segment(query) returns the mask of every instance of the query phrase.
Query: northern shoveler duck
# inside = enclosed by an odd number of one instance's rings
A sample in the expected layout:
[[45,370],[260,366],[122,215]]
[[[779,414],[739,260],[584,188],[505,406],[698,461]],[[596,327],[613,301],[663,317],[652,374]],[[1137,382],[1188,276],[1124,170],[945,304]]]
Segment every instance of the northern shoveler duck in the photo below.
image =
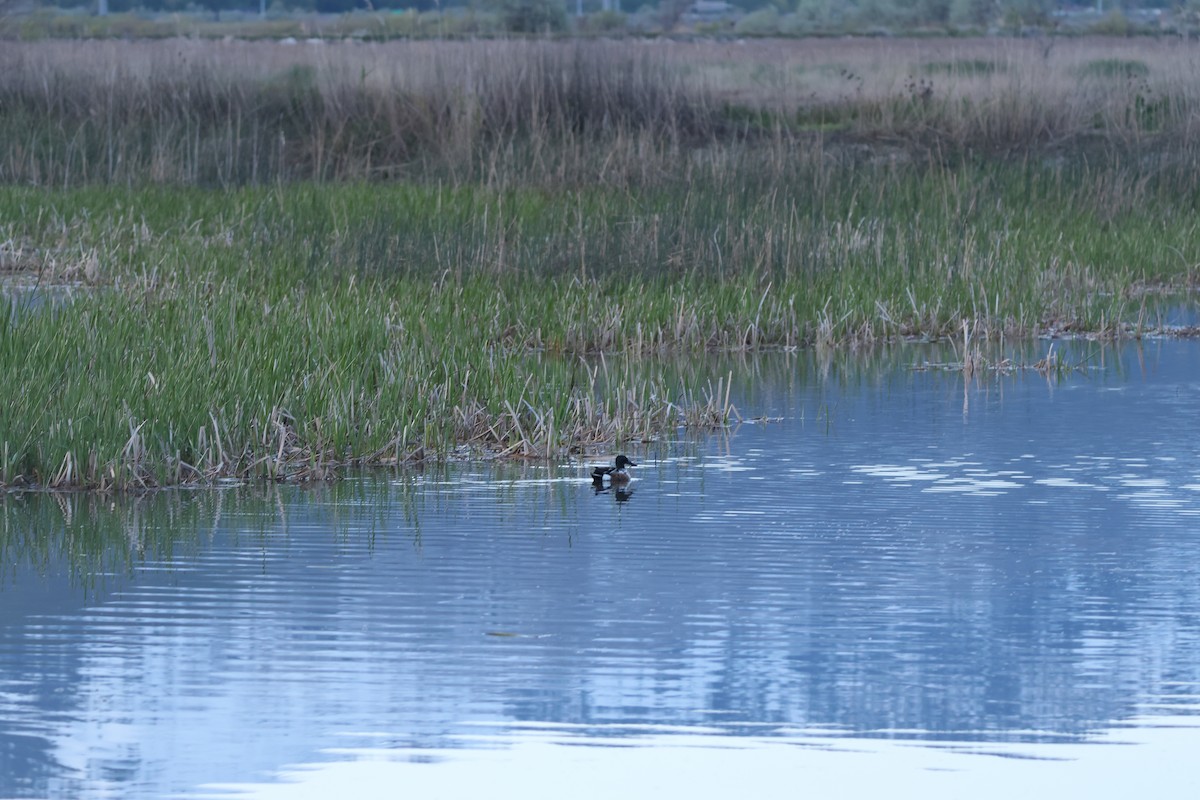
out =
[[626,468],[639,466],[624,455],[618,455],[615,460],[615,466],[597,466],[592,469],[592,479],[594,484],[599,485],[603,484],[606,476],[612,484],[622,484],[627,483],[632,479]]

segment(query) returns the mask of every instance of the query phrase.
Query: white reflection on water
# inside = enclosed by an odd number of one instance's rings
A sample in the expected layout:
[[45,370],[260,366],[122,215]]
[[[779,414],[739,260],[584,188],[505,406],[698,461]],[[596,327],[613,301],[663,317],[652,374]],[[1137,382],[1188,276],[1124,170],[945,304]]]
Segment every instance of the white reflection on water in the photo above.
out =
[[[1200,515],[1200,504],[1188,496],[1174,493],[1196,491],[1198,484],[1182,482],[1175,486],[1165,477],[1129,472],[1130,468],[1153,469],[1148,460],[1081,455],[1069,462],[1062,462],[1059,455],[1053,463],[1044,464],[1035,456],[1025,454],[1002,464],[1007,467],[1020,465],[1021,470],[985,468],[979,461],[958,460],[934,462],[924,459],[912,459],[910,463],[859,464],[850,466],[850,473],[856,476],[869,476],[904,489],[921,483],[921,491],[932,493],[953,493],[986,497],[1024,489],[1032,485],[1060,489],[1085,489],[1103,492],[1117,491],[1119,499],[1140,506],[1172,510],[1185,515]],[[1178,472],[1175,457],[1155,458],[1160,468]],[[860,480],[846,479],[847,484],[858,484]],[[1035,502],[1052,502],[1043,496]],[[1180,477],[1190,481],[1191,474]]]
[[428,751],[386,748],[328,749],[331,761],[292,766],[280,771],[271,783],[214,785],[184,797],[229,800],[324,800],[349,794],[358,800],[413,798],[486,798],[521,800],[660,800],[665,797],[787,799],[804,798],[858,798],[1008,800],[1024,797],[1118,800],[1145,796],[1150,784],[1155,798],[1190,798],[1200,793],[1200,771],[1188,768],[1200,748],[1200,728],[1179,725],[1176,719],[1146,717],[1131,721],[1131,728],[1097,737],[1088,744],[1056,743],[1033,754],[1021,746],[996,742],[980,745],[949,744],[919,747],[887,739],[849,739],[817,731],[796,733],[788,738],[750,737],[733,740],[698,730],[654,733],[627,739],[598,738],[554,728],[516,730],[503,736],[472,736],[468,748]]

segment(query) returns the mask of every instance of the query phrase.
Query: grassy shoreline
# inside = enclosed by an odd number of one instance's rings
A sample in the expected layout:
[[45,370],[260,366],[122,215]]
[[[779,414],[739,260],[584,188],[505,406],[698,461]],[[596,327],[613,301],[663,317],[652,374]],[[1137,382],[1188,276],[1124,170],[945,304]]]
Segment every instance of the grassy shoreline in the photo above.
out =
[[[317,480],[343,467],[461,456],[548,457],[723,425],[732,417],[726,378],[702,366],[707,353],[812,347],[853,348],[909,338],[999,341],[1051,333],[1117,338],[1146,332],[1165,292],[1190,298],[1200,274],[1200,151],[1190,134],[1200,94],[1185,86],[1190,62],[1167,73],[1169,51],[1145,51],[1145,73],[1101,47],[1062,55],[1054,77],[1033,85],[1026,44],[988,51],[881,44],[874,73],[858,80],[805,66],[822,81],[806,101],[789,85],[746,83],[722,51],[687,49],[649,56],[632,45],[417,44],[403,51],[414,74],[349,72],[350,61],[307,63],[272,50],[237,77],[203,68],[227,49],[98,51],[85,48],[35,81],[41,60],[60,51],[4,50],[17,69],[0,74],[0,120],[0,291],[19,298],[0,302],[0,370],[20,391],[0,412],[0,487],[123,490],[237,479]],[[880,76],[905,64],[938,81],[888,86]],[[1071,81],[1095,63],[1118,65],[1090,81]],[[699,359],[690,371],[667,366],[667,357]],[[871,52],[854,48],[838,57],[867,64]]]

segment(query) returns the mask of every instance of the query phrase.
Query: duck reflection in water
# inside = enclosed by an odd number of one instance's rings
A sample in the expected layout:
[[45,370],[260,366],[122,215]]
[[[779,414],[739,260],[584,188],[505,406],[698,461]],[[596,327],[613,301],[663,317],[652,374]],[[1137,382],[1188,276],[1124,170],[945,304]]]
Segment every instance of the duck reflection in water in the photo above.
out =
[[619,503],[626,502],[631,499],[634,493],[633,489],[627,486],[604,486],[597,484],[593,484],[594,493],[597,495],[611,493],[615,501]]

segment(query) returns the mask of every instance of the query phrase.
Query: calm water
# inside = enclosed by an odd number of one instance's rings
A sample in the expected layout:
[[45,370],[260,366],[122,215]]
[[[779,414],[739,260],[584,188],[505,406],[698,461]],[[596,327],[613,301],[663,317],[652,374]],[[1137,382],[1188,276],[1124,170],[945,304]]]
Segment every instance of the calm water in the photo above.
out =
[[731,797],[971,797],[1140,795],[1153,774],[1156,797],[1193,797],[1200,787],[1200,463],[1200,342],[1163,342],[1105,351],[1093,344],[1065,345],[1066,359],[1096,368],[1049,381],[1033,372],[963,383],[961,375],[910,369],[933,354],[912,347],[842,365],[783,355],[712,368],[717,375],[734,369],[741,412],[783,417],[708,438],[630,450],[641,463],[629,495],[593,492],[583,464],[470,466],[352,478],[330,487],[168,492],[140,499],[10,495],[0,509],[0,797]]

